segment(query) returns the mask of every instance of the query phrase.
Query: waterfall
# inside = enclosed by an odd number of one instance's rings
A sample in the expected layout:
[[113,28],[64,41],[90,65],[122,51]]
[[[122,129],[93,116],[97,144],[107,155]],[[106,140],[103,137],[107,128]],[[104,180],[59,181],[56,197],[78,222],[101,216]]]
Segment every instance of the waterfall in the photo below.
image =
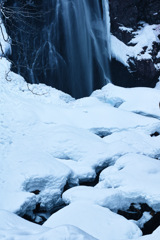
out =
[[[27,22],[27,24],[23,24],[17,21],[18,26],[16,30],[16,36],[10,33],[11,37],[15,39],[22,44],[13,44],[13,51],[12,60],[16,63],[18,72],[25,77],[26,80],[33,83],[43,83],[57,88],[72,95],[73,97],[78,98],[90,95],[93,90],[100,88],[110,81],[109,66],[110,51],[109,42],[109,19],[108,0],[41,0],[38,4],[38,8],[41,12],[41,19],[24,19],[23,22]],[[18,3],[15,1],[10,1],[13,5],[18,7]],[[34,6],[30,5],[29,8],[33,13]]]
[[103,8],[105,12],[104,19],[106,27],[107,34],[106,36],[107,42],[108,56],[111,61],[111,27],[110,18],[109,5],[109,1],[107,0],[103,0]]

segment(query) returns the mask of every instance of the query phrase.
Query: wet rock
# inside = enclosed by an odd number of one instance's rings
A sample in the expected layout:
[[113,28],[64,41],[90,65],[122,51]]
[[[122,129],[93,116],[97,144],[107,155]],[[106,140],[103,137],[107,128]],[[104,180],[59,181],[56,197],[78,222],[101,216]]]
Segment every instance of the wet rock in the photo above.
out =
[[119,214],[123,216],[128,219],[139,220],[142,216],[143,212],[142,214],[141,208],[136,208],[135,204],[131,204],[131,205],[127,211],[125,211],[119,210],[118,213]]
[[30,193],[35,193],[33,194],[38,195],[40,192],[40,190],[35,190]]
[[157,132],[155,132],[150,135],[151,137],[155,137],[159,136],[159,132],[155,131]]
[[145,235],[150,234],[159,226],[160,226],[160,212],[156,213],[155,213],[151,219],[147,222],[145,223],[143,228],[142,229],[143,234]]
[[146,204],[140,204],[136,205],[132,203],[127,211],[125,211],[119,210],[118,213],[119,214],[125,217],[125,218],[134,220],[138,223],[142,217],[144,213],[148,213],[150,214],[150,218],[148,221],[146,218],[146,222],[143,223],[141,229],[143,233],[143,235],[151,234],[160,224],[160,212],[156,212],[150,207]]

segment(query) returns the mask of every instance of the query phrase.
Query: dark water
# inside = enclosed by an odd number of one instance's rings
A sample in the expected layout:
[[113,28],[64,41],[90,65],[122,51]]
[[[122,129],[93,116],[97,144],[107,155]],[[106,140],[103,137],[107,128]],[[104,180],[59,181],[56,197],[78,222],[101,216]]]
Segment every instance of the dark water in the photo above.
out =
[[[24,6],[24,1],[20,1],[8,0],[6,4],[8,8],[16,9],[15,17],[11,21],[7,23],[9,33],[13,41],[12,51],[13,49],[12,59],[15,64],[14,66],[15,70],[25,77],[28,82],[35,83],[43,83],[57,88],[72,95],[77,98],[87,96],[91,94],[93,90],[100,88],[106,84],[109,80],[109,69],[108,30],[106,4],[107,0],[42,0],[38,0]],[[18,13],[22,11],[22,15]]]

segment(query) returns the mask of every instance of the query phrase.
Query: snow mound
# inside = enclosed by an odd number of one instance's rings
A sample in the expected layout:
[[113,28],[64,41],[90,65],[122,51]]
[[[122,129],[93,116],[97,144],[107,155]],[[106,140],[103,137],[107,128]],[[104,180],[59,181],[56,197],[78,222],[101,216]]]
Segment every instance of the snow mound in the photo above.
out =
[[[105,239],[116,240],[122,239],[124,240],[133,239],[141,235],[141,232],[137,226],[133,223],[127,220],[123,217],[111,212],[110,210],[90,203],[91,202],[77,202],[73,203],[54,214],[45,222],[44,226],[49,227],[56,227],[67,223],[75,226],[81,229],[91,235],[101,240],[107,240]],[[118,231],[116,230],[118,226]]]
[[146,203],[152,208],[156,211],[159,211],[160,205],[159,183],[160,181],[160,161],[144,156],[135,154],[128,154],[118,159],[114,166],[110,166],[101,172],[99,182],[95,187],[79,186],[73,188],[66,191],[63,195],[63,199],[66,204],[79,201],[79,200],[88,201],[110,209],[114,211],[123,210],[127,210],[131,203]]
[[[41,209],[44,209],[50,211],[58,204],[60,204],[61,198],[61,194],[66,183],[72,173],[70,169],[63,164],[57,161],[52,157],[42,152],[38,152],[29,150],[22,147],[20,152],[16,150],[22,145],[16,144],[13,146],[13,150],[10,155],[6,157],[4,166],[2,164],[1,175],[0,188],[0,192],[1,196],[0,201],[1,208],[17,213],[22,216],[27,213],[30,215],[30,211],[36,208],[36,206],[39,202]],[[24,146],[27,148],[27,145]]]
[[52,229],[45,227],[40,226],[36,224],[29,222],[19,217],[12,213],[2,210],[0,210],[0,239],[3,240],[43,240],[54,240],[52,239],[61,240],[96,240],[95,238],[90,236],[90,235],[75,227],[70,225],[65,225]]
[[160,143],[160,136],[155,137],[151,137],[150,135],[137,130],[129,130],[127,131],[116,132],[114,133],[113,134],[103,138],[103,140],[108,144],[106,145],[110,144],[113,148],[115,148],[117,152],[126,154],[127,153],[135,153],[159,159],[160,157],[160,147],[159,149]]
[[160,93],[158,89],[147,88],[145,87],[129,88],[125,88],[119,87],[109,83],[109,84],[102,88],[102,90],[98,90],[92,93],[92,96],[97,98],[102,101],[110,104],[113,106],[119,105],[119,109],[127,111],[132,112],[146,116],[155,118],[160,119],[160,112],[159,107],[160,97]]
[[[112,166],[104,170],[100,175],[100,181],[96,187],[101,189],[106,188],[106,189],[110,188],[114,189],[115,192],[119,192],[120,196],[122,195],[122,198],[124,198],[124,201],[121,202],[121,208],[126,208],[131,202],[138,203],[146,203],[156,211],[158,211],[160,207],[160,195],[159,191],[160,173],[160,162],[157,160],[148,157],[135,154],[128,154],[118,159],[114,166]],[[128,204],[126,203],[128,200]],[[126,197],[126,202],[125,199]]]

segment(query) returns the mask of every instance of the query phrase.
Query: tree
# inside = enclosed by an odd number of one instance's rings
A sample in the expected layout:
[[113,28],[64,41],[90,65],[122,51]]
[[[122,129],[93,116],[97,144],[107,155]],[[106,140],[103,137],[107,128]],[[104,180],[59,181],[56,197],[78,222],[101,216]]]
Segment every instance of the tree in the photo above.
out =
[[[27,68],[27,64],[23,64],[18,63],[18,64],[12,60],[12,55],[10,58],[9,56],[11,52],[11,46],[12,48],[15,46],[17,47],[19,51],[23,51],[23,46],[22,44],[16,37],[18,31],[14,30],[19,30],[25,34],[34,35],[36,35],[37,30],[34,26],[33,22],[38,21],[40,21],[41,15],[42,17],[42,12],[37,8],[35,7],[34,2],[35,1],[29,0],[24,1],[22,0],[18,1],[15,5],[13,4],[14,0],[0,0],[0,58],[5,57],[10,63],[11,61],[12,69],[18,69],[19,67],[23,68]],[[47,93],[40,93],[40,94],[33,91],[30,87],[28,83],[27,84],[28,90],[32,92],[33,94],[38,95],[43,95]],[[9,76],[8,76],[10,71],[8,72],[7,72],[5,77],[7,81],[10,81]],[[11,35],[11,39],[7,33],[6,29],[8,30]],[[28,32],[26,32],[26,28],[28,28]],[[30,20],[30,24],[29,22],[28,20]]]
[[[4,42],[9,45],[11,45],[15,56],[18,52],[20,57],[22,51],[23,53],[24,51],[24,43],[27,47],[28,41],[33,41],[37,33],[37,22],[41,22],[42,20],[42,16],[44,13],[40,10],[39,5],[41,4],[35,4],[33,0],[18,0],[20,1],[12,0],[0,0],[0,36],[1,34],[0,41],[0,46],[1,56],[7,56],[9,52],[10,51],[6,51]],[[30,67],[29,64],[29,60],[25,61],[19,58],[18,65],[14,58],[10,55],[9,59],[12,63],[12,69],[14,68],[17,72],[21,72],[17,69],[21,68],[25,69]],[[28,59],[29,55],[31,54],[29,50],[26,54],[26,59],[24,60]],[[20,34],[25,37],[24,38],[22,42],[20,38],[20,37],[17,35]],[[9,35],[8,37],[7,33],[8,31]],[[9,50],[9,46],[8,45],[8,50]]]
[[[43,68],[38,65],[39,61],[38,56],[39,58],[38,52],[42,47],[40,42],[40,38],[43,24],[45,21],[45,17],[47,13],[48,15],[48,9],[44,10],[42,6],[42,1],[28,0],[1,0],[1,15],[6,29],[10,36],[12,40],[11,44],[13,53],[9,58],[12,62],[12,69],[23,76],[28,82],[35,83],[33,71],[39,72]],[[44,70],[49,68],[48,62],[44,64]]]

